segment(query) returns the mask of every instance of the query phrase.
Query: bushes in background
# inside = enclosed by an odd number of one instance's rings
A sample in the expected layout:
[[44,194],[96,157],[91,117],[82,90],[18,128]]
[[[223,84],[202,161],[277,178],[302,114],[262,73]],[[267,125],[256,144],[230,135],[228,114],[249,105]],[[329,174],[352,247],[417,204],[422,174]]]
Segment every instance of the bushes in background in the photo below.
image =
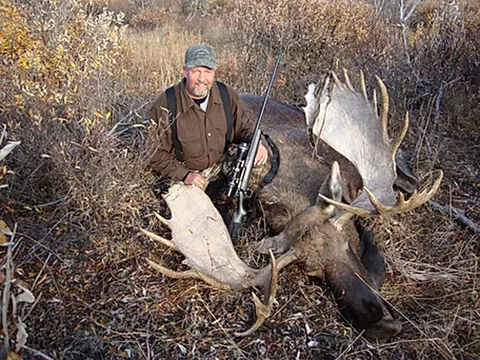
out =
[[[226,16],[232,33],[235,39],[231,48],[241,63],[245,63],[244,70],[236,70],[232,80],[239,76],[245,78],[238,84],[254,92],[259,90],[248,86],[255,83],[259,72],[268,72],[265,59],[273,59],[280,49],[286,49],[285,61],[289,63],[282,72],[282,88],[279,95],[282,99],[302,103],[306,84],[316,80],[321,72],[329,69],[340,70],[344,67],[350,70],[364,69],[368,74],[377,74],[384,78],[390,89],[390,94],[394,103],[412,110],[421,108],[434,98],[446,93],[453,95],[442,97],[442,110],[451,113],[445,115],[455,117],[458,110],[457,95],[470,104],[466,107],[476,107],[471,100],[478,100],[478,78],[475,74],[479,59],[476,50],[480,47],[479,33],[480,13],[477,4],[468,2],[425,1],[415,8],[409,18],[400,19],[399,2],[382,2],[382,8],[366,1],[306,1],[298,2],[285,0],[247,1],[240,0],[234,3]],[[411,4],[403,12],[413,9]],[[402,31],[401,22],[405,26]]]
[[[282,73],[290,92],[281,94],[284,99],[294,97],[296,101],[300,101],[308,82],[314,81],[322,71],[343,67],[352,68],[365,61],[376,53],[384,52],[383,57],[389,56],[393,45],[388,43],[389,38],[374,30],[380,26],[371,5],[362,2],[340,1],[310,1],[294,2],[286,0],[252,1],[242,1],[235,2],[234,9],[230,14],[228,23],[231,28],[236,30],[236,45],[242,44],[242,52],[247,58],[247,63],[252,67],[246,71],[258,71],[257,67],[266,58],[274,56],[283,48],[286,52],[285,60],[289,64]],[[365,56],[359,57],[360,53]]]
[[125,64],[128,59],[128,47],[123,41],[122,15],[115,15],[111,12],[103,12],[95,16],[87,14],[77,2],[55,0],[26,2],[1,0],[0,25],[0,80],[1,122],[7,124],[8,139],[22,141],[22,146],[12,157],[16,174],[11,190],[6,196],[14,197],[17,211],[60,198],[75,189],[81,188],[81,179],[93,172],[88,166],[94,166],[95,156],[104,143],[105,132],[110,126],[114,112],[122,106],[125,96],[124,90]]

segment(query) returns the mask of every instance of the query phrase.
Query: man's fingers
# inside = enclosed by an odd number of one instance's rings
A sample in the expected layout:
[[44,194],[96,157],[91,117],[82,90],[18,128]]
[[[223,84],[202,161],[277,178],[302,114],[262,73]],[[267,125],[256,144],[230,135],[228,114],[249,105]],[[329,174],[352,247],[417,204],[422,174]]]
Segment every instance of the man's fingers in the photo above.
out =
[[202,188],[204,186],[206,179],[202,176],[198,174],[196,174],[196,176],[194,180],[194,184],[198,187]]
[[255,161],[255,165],[261,165],[265,164],[267,159],[268,159],[268,152],[265,147],[261,144],[260,144]]
[[197,179],[194,184],[198,187],[202,188],[205,182],[205,181],[200,180],[202,179]]
[[265,164],[266,160],[266,157],[262,157],[264,156],[261,157],[257,160],[256,165],[261,165]]
[[206,181],[206,180],[202,175],[194,173],[189,173],[186,178],[184,182],[185,184],[190,185],[194,185],[201,188],[203,187]]

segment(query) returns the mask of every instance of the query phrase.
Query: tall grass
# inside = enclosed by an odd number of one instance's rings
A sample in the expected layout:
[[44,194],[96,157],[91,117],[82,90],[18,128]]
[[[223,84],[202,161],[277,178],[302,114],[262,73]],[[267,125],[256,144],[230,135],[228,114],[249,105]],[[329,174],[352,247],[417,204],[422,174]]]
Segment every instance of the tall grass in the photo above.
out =
[[147,98],[157,94],[180,80],[183,76],[184,56],[186,49],[193,44],[201,41],[200,35],[184,29],[174,23],[170,23],[164,26],[148,32],[138,31],[134,29],[127,32],[126,36],[132,47],[133,56],[129,74],[130,85],[139,97]]

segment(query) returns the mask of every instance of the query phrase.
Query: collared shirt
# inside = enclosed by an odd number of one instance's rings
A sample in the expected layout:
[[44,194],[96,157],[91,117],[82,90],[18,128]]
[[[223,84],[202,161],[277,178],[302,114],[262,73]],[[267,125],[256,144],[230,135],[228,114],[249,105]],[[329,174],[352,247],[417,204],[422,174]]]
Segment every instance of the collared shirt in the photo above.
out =
[[[225,140],[227,129],[225,114],[218,86],[214,83],[210,92],[206,111],[203,111],[199,105],[195,104],[186,91],[185,79],[174,86],[177,104],[177,111],[176,118],[178,138],[181,144],[185,162],[181,162],[176,159],[168,119],[168,112],[165,92],[161,93],[151,109],[150,119],[156,123],[156,128],[151,134],[149,141],[149,149],[151,158],[150,165],[154,171],[177,180],[183,180],[190,170],[203,170],[216,164],[221,158],[225,149]],[[236,143],[250,140],[254,129],[254,119],[244,119],[244,110],[237,92],[227,85],[232,111],[232,137],[230,141]]]

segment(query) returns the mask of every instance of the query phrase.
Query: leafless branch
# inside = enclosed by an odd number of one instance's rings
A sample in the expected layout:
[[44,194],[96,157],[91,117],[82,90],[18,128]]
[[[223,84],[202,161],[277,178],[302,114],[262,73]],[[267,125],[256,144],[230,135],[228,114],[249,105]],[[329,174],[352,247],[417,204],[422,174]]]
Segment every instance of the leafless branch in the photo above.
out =
[[412,67],[411,57],[410,56],[408,47],[407,34],[406,35],[407,28],[407,24],[408,20],[413,13],[417,5],[417,1],[412,4],[409,10],[407,7],[404,2],[404,0],[400,0],[399,7],[400,12],[399,17],[399,21],[402,31],[402,38],[405,55],[407,60],[408,64]]
[[3,141],[3,139],[5,135],[6,131],[6,124],[3,124],[3,128],[2,133],[0,137],[0,145]]
[[471,231],[476,234],[480,234],[480,227],[473,222],[464,215],[458,210],[448,205],[443,206],[436,202],[429,199],[429,204],[435,209],[444,213],[450,216],[454,219],[467,227]]
[[132,125],[132,118],[142,118],[142,117],[138,112],[144,108],[149,104],[150,104],[150,101],[147,101],[139,106],[135,109],[128,112],[128,114],[118,121],[107,134],[108,136],[117,135],[116,132],[117,128],[121,126]]
[[4,287],[2,302],[2,322],[4,337],[4,345],[6,353],[10,352],[9,351],[9,343],[8,320],[8,313],[10,293],[11,284],[12,268],[13,267],[12,260],[12,248],[14,244],[14,239],[17,227],[16,223],[9,242],[7,251],[6,272],[5,286]]
[[24,345],[23,348],[30,351],[36,356],[38,356],[46,360],[54,360],[54,359],[48,356],[37,350],[36,350]]
[[444,94],[446,87],[460,80],[461,78],[459,77],[455,79],[448,82],[446,82],[442,81],[437,95],[435,101],[435,110],[434,125],[434,129],[438,127],[440,122],[441,104]]

